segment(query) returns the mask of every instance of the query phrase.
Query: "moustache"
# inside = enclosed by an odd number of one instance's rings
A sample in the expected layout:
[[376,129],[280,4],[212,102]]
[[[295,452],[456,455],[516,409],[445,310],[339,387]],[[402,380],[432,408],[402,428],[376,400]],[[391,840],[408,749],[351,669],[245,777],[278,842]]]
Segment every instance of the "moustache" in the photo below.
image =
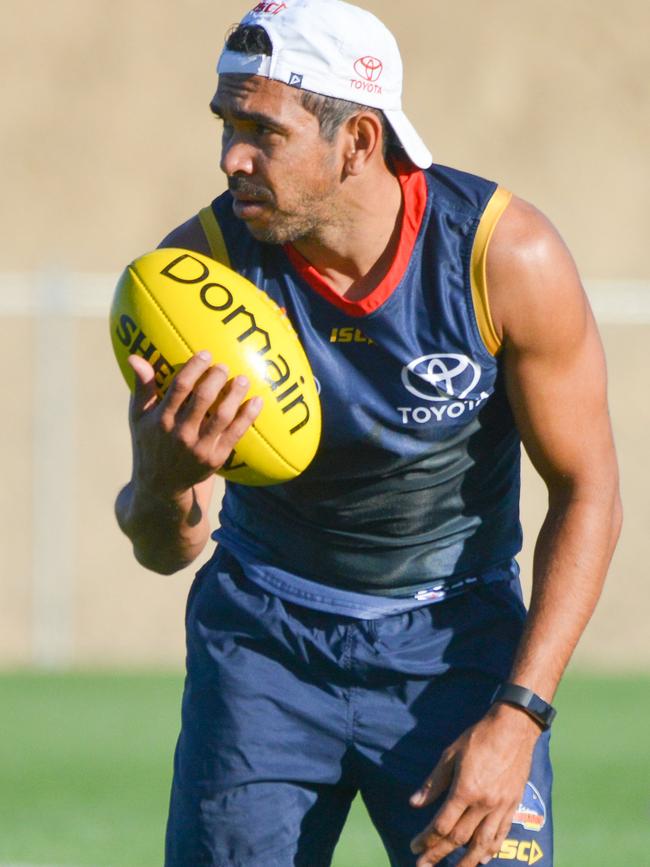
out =
[[228,181],[228,188],[231,193],[236,194],[240,196],[247,197],[263,202],[273,203],[274,197],[270,190],[245,178],[231,177]]

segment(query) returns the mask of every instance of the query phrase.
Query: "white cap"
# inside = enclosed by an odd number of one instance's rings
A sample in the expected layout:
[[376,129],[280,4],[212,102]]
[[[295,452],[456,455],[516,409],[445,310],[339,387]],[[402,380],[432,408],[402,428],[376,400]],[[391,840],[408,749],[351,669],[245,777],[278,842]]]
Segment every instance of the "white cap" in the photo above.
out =
[[382,110],[408,156],[417,167],[426,168],[433,162],[430,152],[401,109],[403,67],[397,42],[388,29],[372,14],[360,8],[338,0],[285,0],[285,2],[261,2],[241,20],[240,26],[253,25],[261,26],[269,36],[273,48],[272,55],[249,55],[224,49],[216,69],[219,74],[246,74],[263,76],[300,89],[365,105]]

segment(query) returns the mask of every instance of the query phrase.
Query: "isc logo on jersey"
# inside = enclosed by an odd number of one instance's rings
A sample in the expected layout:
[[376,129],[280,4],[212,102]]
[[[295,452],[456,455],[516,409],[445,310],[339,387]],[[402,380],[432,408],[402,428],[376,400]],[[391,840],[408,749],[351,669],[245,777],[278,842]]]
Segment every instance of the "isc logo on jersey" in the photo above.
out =
[[489,397],[489,392],[482,391],[478,396],[470,397],[480,380],[481,374],[480,366],[465,355],[449,353],[423,356],[412,361],[402,369],[401,379],[404,387],[410,394],[427,404],[414,407],[396,407],[401,416],[403,425],[412,421],[418,424],[442,422],[446,419],[455,419],[476,408]]

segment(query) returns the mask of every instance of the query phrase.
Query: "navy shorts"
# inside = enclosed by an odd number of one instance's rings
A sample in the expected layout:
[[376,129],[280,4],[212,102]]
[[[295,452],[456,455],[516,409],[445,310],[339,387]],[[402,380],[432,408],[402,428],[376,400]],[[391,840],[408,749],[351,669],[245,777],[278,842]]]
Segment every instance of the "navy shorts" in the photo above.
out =
[[[409,798],[432,770],[444,748],[485,713],[496,685],[507,677],[525,614],[517,579],[476,586],[460,596],[410,612],[365,621],[304,608],[271,595],[244,576],[236,560],[222,548],[198,574],[190,592],[187,611],[187,668],[180,737],[177,745],[166,844],[166,867],[327,867],[353,799],[360,792],[394,867],[413,867],[417,858],[410,853],[409,842],[431,820],[436,806],[419,811],[409,807]],[[552,866],[551,776],[547,733],[539,739],[526,793],[496,864]],[[442,862],[447,867],[459,862],[461,849]]]

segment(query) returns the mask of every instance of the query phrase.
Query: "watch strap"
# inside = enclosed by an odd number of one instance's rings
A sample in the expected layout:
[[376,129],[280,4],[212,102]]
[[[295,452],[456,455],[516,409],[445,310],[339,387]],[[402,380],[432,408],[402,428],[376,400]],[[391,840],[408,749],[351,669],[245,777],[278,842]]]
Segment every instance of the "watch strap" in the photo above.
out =
[[549,729],[557,713],[555,708],[530,689],[513,683],[503,683],[496,690],[492,698],[492,703],[503,702],[520,708],[539,723],[543,730]]

